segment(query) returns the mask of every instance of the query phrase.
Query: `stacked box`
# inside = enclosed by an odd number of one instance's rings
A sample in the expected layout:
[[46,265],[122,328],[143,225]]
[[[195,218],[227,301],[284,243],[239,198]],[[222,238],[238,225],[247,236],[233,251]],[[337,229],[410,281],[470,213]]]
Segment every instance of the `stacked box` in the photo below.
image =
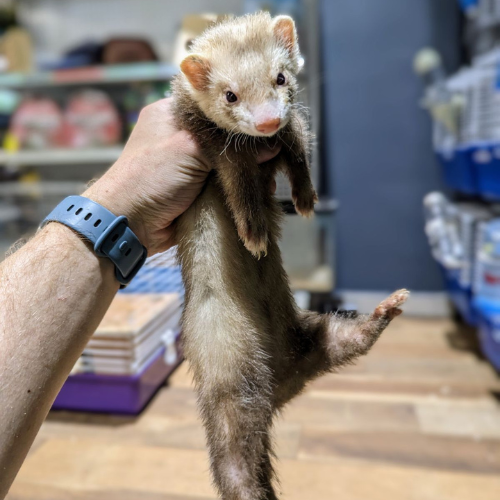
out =
[[180,334],[180,322],[184,294],[179,268],[171,252],[150,258],[129,286],[118,293],[98,328],[90,340],[54,403],[53,408],[59,409],[134,414],[140,412],[168,376],[182,360],[179,338]]

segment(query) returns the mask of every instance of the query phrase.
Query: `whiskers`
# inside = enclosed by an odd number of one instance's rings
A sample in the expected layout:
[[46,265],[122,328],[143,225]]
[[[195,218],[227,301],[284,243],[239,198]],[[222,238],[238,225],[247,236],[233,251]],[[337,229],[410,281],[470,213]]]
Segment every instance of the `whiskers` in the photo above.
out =
[[308,119],[310,118],[310,109],[303,104],[299,102],[295,102],[297,103],[292,103],[290,106],[292,110],[296,110],[303,118]]
[[240,135],[238,133],[234,133],[234,129],[235,130],[237,126],[234,126],[229,132],[225,142],[225,145],[223,149],[220,154],[221,157],[224,153],[226,155],[226,159],[231,162],[231,161],[227,155],[227,150],[231,143],[232,139],[238,135]]
[[234,139],[234,148],[236,152],[239,152],[251,150],[256,155],[258,154],[257,141],[260,138],[241,132],[235,132],[236,126],[230,130],[226,139],[224,147],[220,154],[221,156],[225,154],[227,159],[230,160],[227,154],[227,151]]

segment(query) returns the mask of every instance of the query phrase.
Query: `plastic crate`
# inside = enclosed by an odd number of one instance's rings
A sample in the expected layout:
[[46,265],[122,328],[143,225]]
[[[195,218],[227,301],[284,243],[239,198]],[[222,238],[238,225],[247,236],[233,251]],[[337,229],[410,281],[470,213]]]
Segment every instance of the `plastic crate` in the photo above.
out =
[[442,271],[444,276],[447,291],[452,302],[462,318],[469,326],[476,326],[478,323],[478,319],[475,308],[473,303],[472,288],[471,286],[464,286],[460,284],[459,275],[460,277],[460,270],[450,270],[442,267]]
[[140,373],[129,376],[103,375],[88,373],[72,375],[68,378],[53,404],[52,409],[135,415],[140,413],[166,379],[182,361],[182,356],[179,350],[173,362],[168,364],[165,360],[165,348],[159,348],[152,357],[150,362]]
[[[174,250],[149,258],[143,267],[127,288],[121,290],[118,294],[135,294],[135,298],[130,296],[121,298],[127,298],[131,301],[154,294],[167,294],[176,293],[179,297],[173,310],[165,309],[150,326],[145,327],[139,344],[129,347],[129,342],[124,346],[98,346],[100,357],[93,358],[91,340],[80,360],[84,368],[68,377],[51,409],[127,414],[138,414],[144,407],[182,359],[179,343],[179,320],[184,292],[180,268],[177,263]],[[137,356],[141,358],[131,369],[116,365],[123,361],[128,363]],[[101,356],[106,348],[114,352],[105,361]],[[159,320],[168,330],[162,332],[157,324]],[[85,372],[88,363],[96,373]],[[107,339],[109,345],[118,343]]]
[[500,201],[500,144],[489,144],[474,148],[471,154],[471,158],[477,181],[478,194],[485,199],[492,201]]
[[478,190],[476,175],[472,161],[473,148],[469,147],[465,147],[450,151],[438,151],[437,156],[442,166],[445,183],[451,188],[460,192],[471,195],[477,194]]
[[467,12],[475,8],[477,8],[479,0],[459,0],[459,3],[461,7],[464,12]]
[[480,297],[474,298],[474,306],[478,316],[479,330],[479,338],[482,351],[484,355],[497,370],[500,370],[500,302]]

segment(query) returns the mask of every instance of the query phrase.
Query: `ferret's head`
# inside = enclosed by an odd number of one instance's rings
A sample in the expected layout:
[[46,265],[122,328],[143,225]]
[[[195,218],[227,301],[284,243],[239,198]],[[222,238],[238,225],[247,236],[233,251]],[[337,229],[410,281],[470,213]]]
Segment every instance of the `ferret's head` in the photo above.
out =
[[218,126],[230,132],[259,136],[270,137],[287,124],[290,118],[292,106],[297,90],[296,76],[300,69],[300,57],[295,26],[293,20],[287,16],[270,17],[267,12],[233,19],[209,28],[192,46],[193,53],[185,58],[181,64],[184,84],[205,115]]

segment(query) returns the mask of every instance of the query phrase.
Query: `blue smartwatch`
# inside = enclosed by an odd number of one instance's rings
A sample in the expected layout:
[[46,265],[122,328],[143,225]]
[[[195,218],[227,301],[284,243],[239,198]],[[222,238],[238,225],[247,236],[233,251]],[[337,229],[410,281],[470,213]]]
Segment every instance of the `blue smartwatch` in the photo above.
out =
[[123,216],[118,217],[105,208],[89,199],[79,196],[69,196],[64,200],[45,218],[40,227],[44,227],[48,222],[58,222],[67,226],[83,236],[93,244],[95,253],[100,257],[108,257],[115,266],[115,276],[123,288],[133,279],[147,258],[147,250],[128,226],[127,218]]

